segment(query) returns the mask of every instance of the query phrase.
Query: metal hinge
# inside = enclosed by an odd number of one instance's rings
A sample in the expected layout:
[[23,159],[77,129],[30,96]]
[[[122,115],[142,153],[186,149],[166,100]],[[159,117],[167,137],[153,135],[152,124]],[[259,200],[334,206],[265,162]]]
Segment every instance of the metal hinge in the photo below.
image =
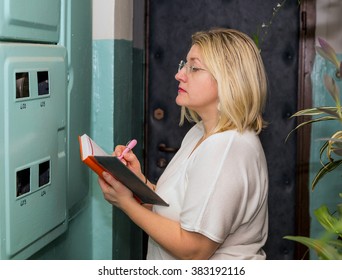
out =
[[301,27],[302,31],[306,34],[307,30],[307,15],[306,11],[302,11],[301,14]]

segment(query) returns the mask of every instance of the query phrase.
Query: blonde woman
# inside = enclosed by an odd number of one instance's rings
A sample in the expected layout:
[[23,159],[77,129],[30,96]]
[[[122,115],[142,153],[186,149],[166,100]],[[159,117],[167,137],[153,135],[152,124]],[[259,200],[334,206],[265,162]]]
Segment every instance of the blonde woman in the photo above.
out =
[[[181,124],[185,118],[196,122],[183,139],[181,147],[167,167],[155,186],[148,181],[148,185],[171,205],[167,207],[161,206],[146,207],[138,203],[127,188],[108,174],[104,173],[104,180],[99,177],[99,183],[107,201],[121,209],[140,227],[149,235],[147,259],[266,259],[265,253],[262,249],[267,239],[268,227],[268,209],[267,205],[268,187],[268,177],[266,159],[258,135],[264,126],[262,115],[265,103],[267,89],[265,71],[258,49],[250,38],[241,32],[230,29],[215,29],[208,31],[195,33],[192,37],[192,44],[185,61],[181,61],[175,77],[179,84],[176,103],[182,107]],[[130,152],[123,157],[129,168],[145,181],[138,161],[134,153]],[[114,153],[120,156],[125,146],[117,146]]]

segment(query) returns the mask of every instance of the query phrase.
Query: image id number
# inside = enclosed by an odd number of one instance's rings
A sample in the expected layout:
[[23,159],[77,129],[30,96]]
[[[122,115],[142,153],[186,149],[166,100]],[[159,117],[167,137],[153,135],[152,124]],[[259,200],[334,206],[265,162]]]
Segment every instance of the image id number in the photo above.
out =
[[191,272],[192,275],[221,275],[234,276],[245,275],[245,271],[244,267],[192,267]]

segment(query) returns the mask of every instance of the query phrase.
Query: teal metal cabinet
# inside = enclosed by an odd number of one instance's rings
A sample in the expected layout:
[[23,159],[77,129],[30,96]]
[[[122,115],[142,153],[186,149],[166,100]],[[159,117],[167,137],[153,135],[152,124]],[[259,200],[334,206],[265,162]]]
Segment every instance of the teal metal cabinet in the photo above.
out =
[[[89,190],[89,171],[80,160],[77,136],[90,131],[92,48],[92,0],[0,0],[0,134],[0,259],[27,259],[52,242],[69,229],[79,213],[87,207]],[[69,233],[72,237],[74,232]]]
[[39,42],[57,43],[59,38],[60,29],[61,1],[57,0],[0,0],[0,40],[9,40]]
[[1,163],[0,170],[0,255],[2,259],[26,257],[66,230],[67,226],[66,193],[67,164],[66,151],[66,130],[67,116],[66,90],[67,86],[66,69],[66,51],[64,47],[29,44],[0,43],[0,63],[3,67],[2,72],[5,74],[0,76],[1,93],[0,98],[0,114],[2,120],[0,130]]

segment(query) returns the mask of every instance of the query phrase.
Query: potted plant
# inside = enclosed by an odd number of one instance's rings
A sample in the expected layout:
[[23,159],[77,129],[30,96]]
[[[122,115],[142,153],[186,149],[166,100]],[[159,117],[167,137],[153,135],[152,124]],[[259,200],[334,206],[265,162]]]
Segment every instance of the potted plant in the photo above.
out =
[[[302,243],[306,246],[315,251],[320,259],[342,259],[342,203],[337,205],[336,210],[332,214],[326,205],[322,205],[313,212],[315,216],[324,229],[324,234],[320,239],[301,236],[285,236],[284,238]],[[342,64],[339,60],[333,48],[324,40],[320,38],[318,39],[320,46],[316,46],[316,52],[326,60],[334,65],[336,70],[335,77],[325,74],[323,80],[324,86],[333,99],[335,106],[330,107],[326,106],[305,109],[297,112],[291,117],[308,116],[312,118],[308,121],[301,122],[294,130],[289,133],[288,137],[294,131],[304,126],[313,124],[319,122],[338,121],[342,126],[342,112],[340,94],[339,88],[337,83],[341,82],[342,70]],[[338,172],[342,166],[342,129],[336,131],[328,138],[322,139],[324,142],[319,152],[320,161],[322,165],[311,183],[312,190],[314,190],[320,180],[330,172]],[[342,198],[342,192],[338,195]]]

